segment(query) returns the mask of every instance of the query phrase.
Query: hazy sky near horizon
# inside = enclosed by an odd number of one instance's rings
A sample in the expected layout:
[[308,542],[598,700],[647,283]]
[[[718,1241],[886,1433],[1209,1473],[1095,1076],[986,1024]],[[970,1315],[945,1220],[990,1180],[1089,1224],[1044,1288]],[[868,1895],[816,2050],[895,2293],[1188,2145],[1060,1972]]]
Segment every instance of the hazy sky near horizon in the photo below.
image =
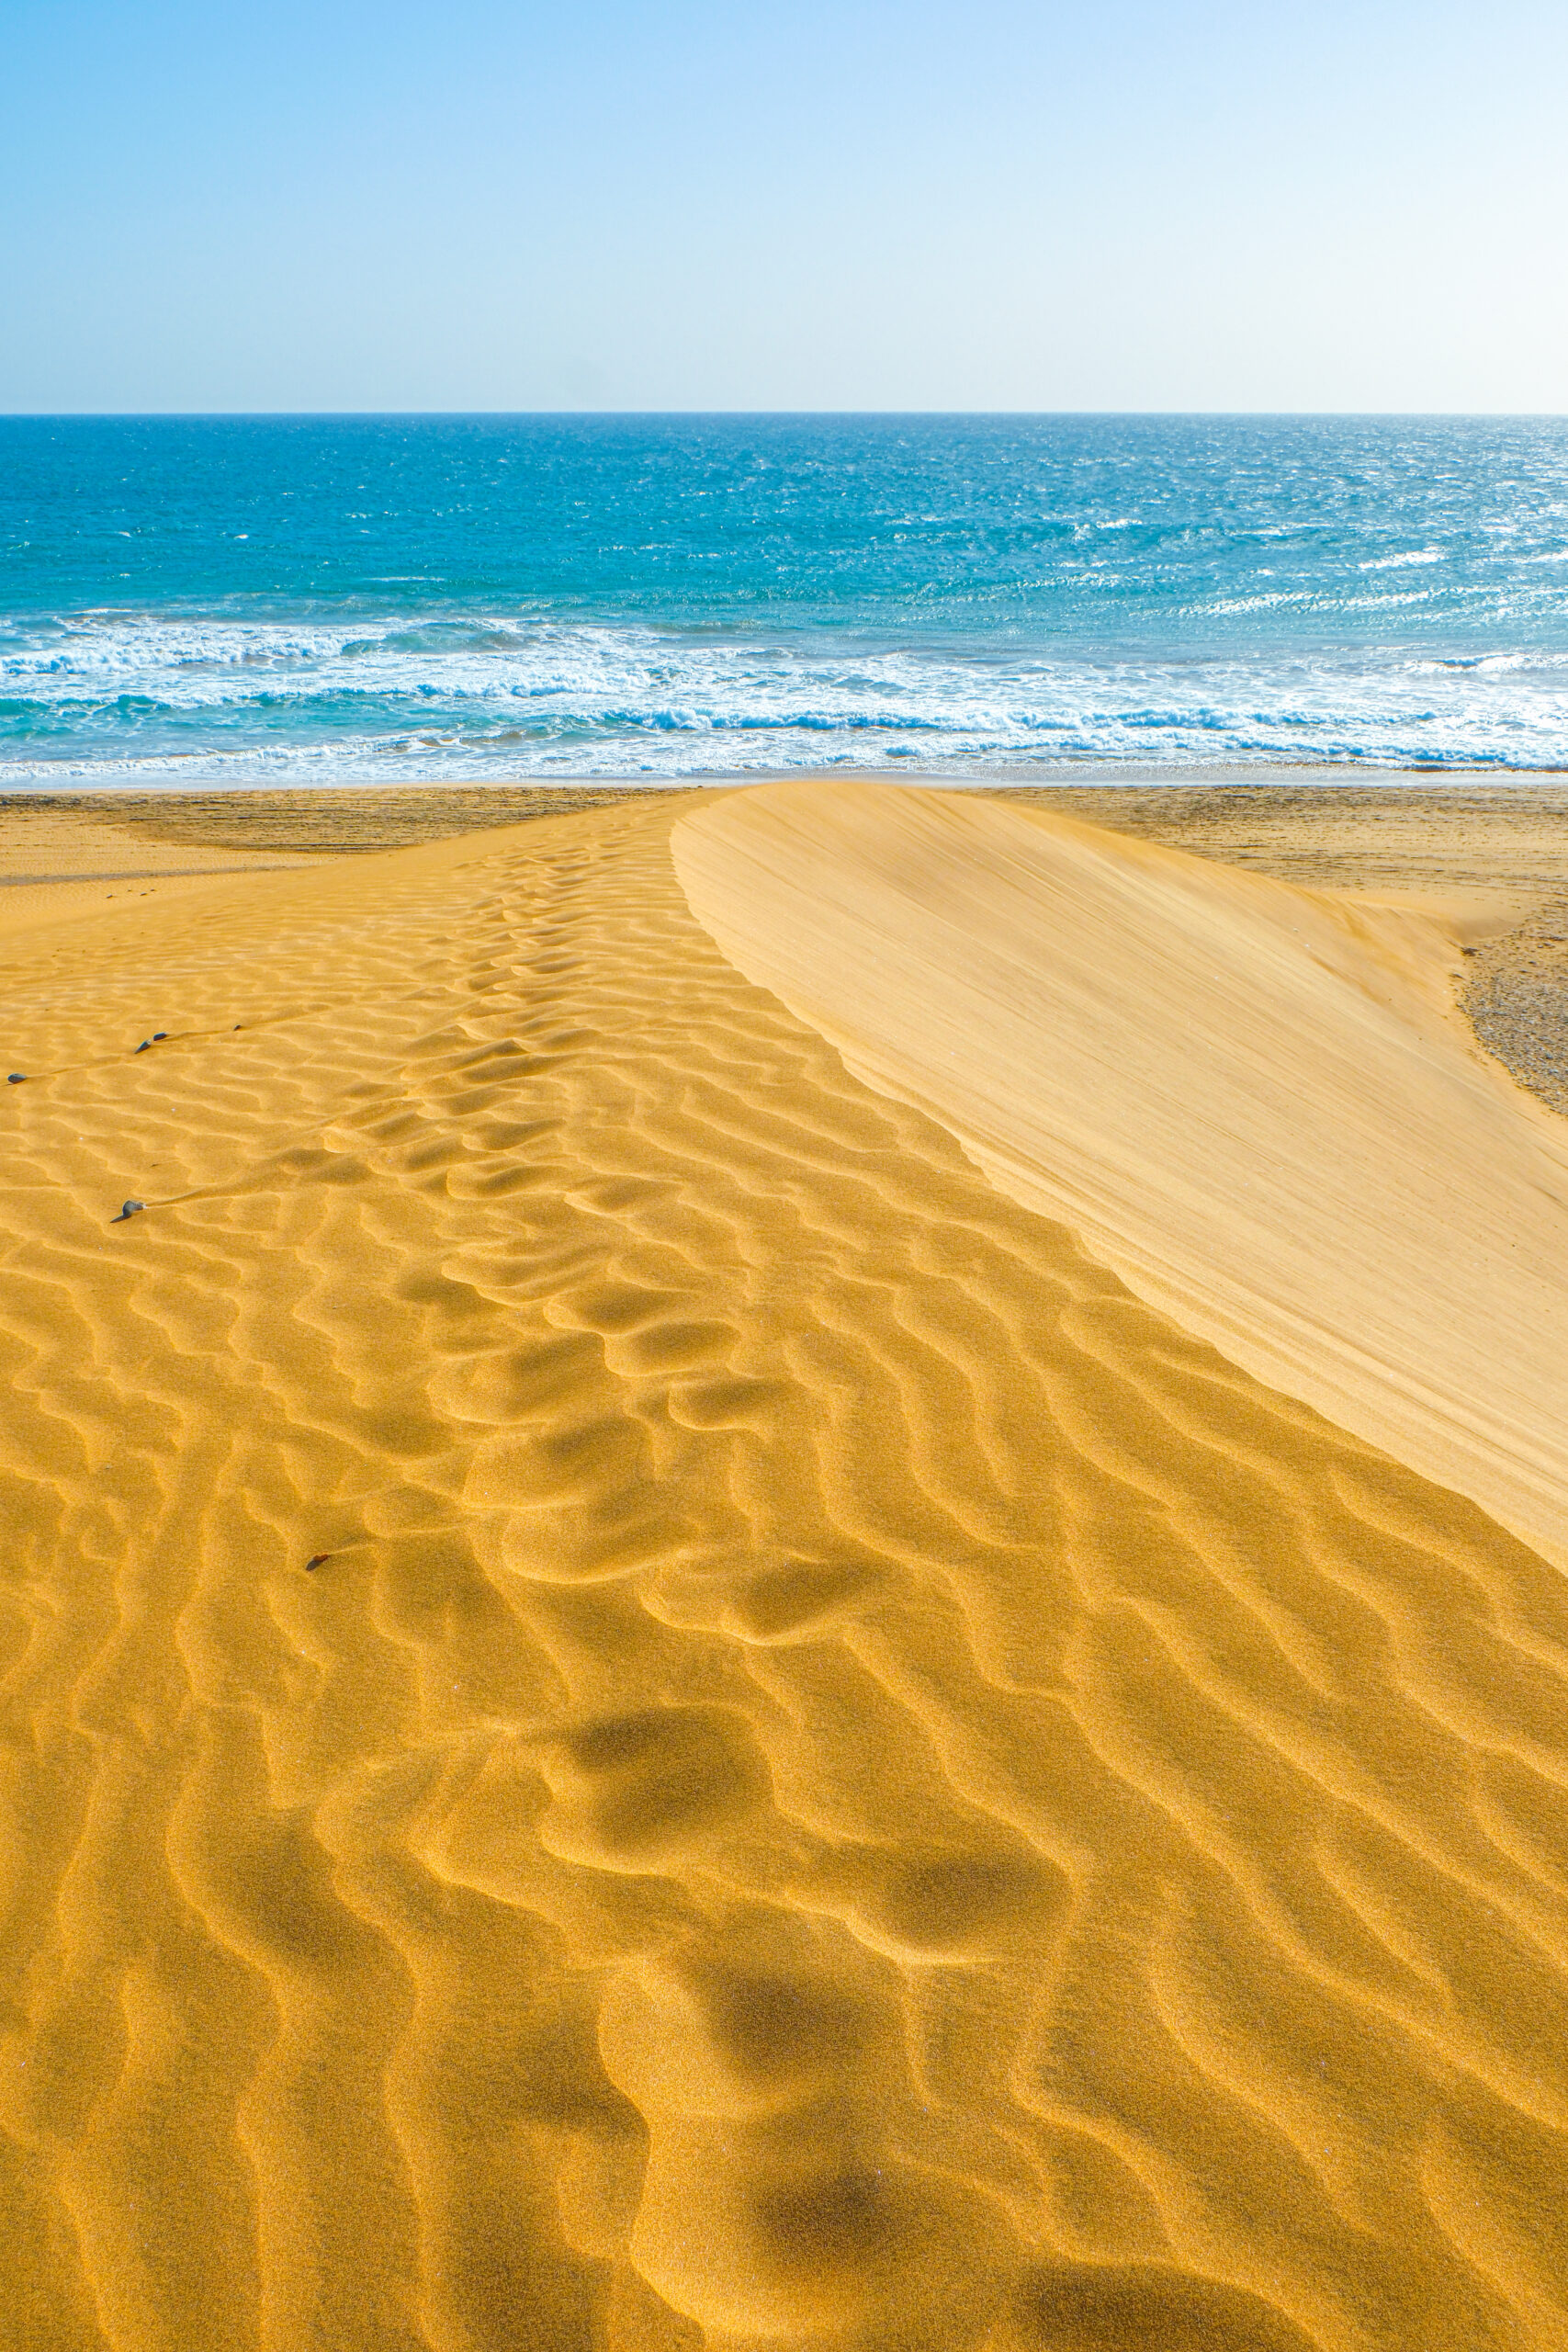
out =
[[276,0],[244,10],[197,0],[0,0],[0,411],[741,409],[1568,410],[1567,10],[1561,0],[1325,0],[1291,11],[1247,0],[838,0],[755,1]]

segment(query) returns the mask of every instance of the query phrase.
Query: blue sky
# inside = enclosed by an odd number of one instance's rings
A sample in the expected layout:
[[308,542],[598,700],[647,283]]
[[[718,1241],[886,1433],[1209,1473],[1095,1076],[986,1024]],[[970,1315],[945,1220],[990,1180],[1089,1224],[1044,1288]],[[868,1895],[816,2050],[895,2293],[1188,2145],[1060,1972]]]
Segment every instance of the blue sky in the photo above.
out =
[[795,2],[578,0],[544,8],[521,0],[275,0],[249,8],[172,0],[0,0],[0,409],[1568,409],[1567,10],[1559,0],[1474,5],[1211,0]]

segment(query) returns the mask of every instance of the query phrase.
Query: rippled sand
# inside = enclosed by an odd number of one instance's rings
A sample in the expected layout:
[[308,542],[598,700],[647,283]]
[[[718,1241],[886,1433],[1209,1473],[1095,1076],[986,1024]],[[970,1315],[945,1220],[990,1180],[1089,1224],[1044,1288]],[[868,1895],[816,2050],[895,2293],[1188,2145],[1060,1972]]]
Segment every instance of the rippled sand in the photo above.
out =
[[5,1926],[0,1939],[0,2343],[55,2352],[1478,2352],[1568,2342],[1568,1587],[1563,1583],[1568,1158],[1553,1120],[1483,1059],[1448,1005],[1452,932],[987,801],[823,785],[613,807],[309,870],[181,878],[180,895],[34,922],[0,946],[6,1030],[0,1464]]

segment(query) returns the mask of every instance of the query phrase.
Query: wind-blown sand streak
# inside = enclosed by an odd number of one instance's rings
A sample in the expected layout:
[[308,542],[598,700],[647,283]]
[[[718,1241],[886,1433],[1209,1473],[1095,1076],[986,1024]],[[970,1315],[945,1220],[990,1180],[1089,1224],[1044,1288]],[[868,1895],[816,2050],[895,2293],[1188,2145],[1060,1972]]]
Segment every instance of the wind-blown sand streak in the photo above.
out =
[[670,859],[671,807],[596,812],[315,873],[203,884],[176,906],[61,925],[0,959],[11,1031],[0,1318],[6,1797],[0,2220],[6,2344],[81,2352],[486,2352],[792,2346],[1123,2352],[1544,2352],[1567,2335],[1568,1587],[1495,1519],[1245,1372],[1132,1294],[1066,1229],[997,1191],[939,1121],[849,1075],[835,1048],[736,969],[691,915]]

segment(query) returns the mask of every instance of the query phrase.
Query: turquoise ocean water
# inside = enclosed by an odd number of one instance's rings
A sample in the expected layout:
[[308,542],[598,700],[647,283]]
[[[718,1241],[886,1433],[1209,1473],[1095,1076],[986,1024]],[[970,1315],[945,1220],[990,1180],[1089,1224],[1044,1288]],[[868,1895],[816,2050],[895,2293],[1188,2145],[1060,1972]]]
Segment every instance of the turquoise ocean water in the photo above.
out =
[[1568,419],[1097,417],[1055,415],[0,419],[0,789],[590,776],[637,778],[839,766],[953,775],[1122,763],[1158,770],[1303,762],[1487,773],[1568,764]]

